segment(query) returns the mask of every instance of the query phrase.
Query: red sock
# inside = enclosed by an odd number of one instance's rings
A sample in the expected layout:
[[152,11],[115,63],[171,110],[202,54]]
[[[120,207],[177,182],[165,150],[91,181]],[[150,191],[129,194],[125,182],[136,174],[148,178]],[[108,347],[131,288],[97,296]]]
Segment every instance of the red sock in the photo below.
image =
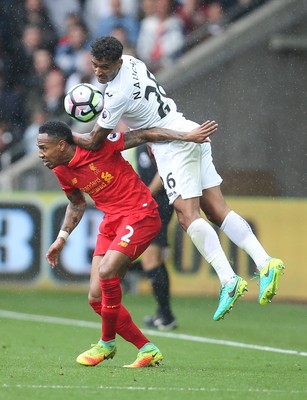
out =
[[91,306],[95,313],[97,313],[100,317],[101,315],[101,301],[97,302],[89,302],[90,307]]
[[[134,345],[139,349],[144,345],[149,342],[149,341],[135,324],[132,319],[130,314],[126,308],[122,304],[120,307],[120,311],[118,316],[116,332],[124,339]],[[89,302],[90,305],[97,314],[101,317],[101,302]]]
[[149,340],[143,334],[139,328],[134,323],[130,314],[126,308],[121,304],[120,310],[117,322],[117,327],[116,331],[122,338],[129,342],[133,344],[139,349],[145,344],[149,342]]
[[120,310],[122,294],[121,290],[120,281],[119,277],[116,277],[104,279],[100,279],[100,284],[102,292],[102,303],[101,307],[102,327],[102,340],[108,342],[106,341],[114,340],[116,335],[116,329],[118,317]]

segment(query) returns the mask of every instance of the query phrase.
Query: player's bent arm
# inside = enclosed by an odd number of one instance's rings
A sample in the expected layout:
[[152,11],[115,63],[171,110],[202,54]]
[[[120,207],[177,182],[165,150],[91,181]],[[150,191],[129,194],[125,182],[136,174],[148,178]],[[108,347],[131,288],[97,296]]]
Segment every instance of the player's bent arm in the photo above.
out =
[[91,132],[82,134],[74,132],[73,133],[73,139],[75,144],[79,146],[88,150],[97,151],[101,146],[107,135],[113,131],[110,129],[102,128],[101,126],[96,123],[94,127]]
[[77,189],[71,195],[67,196],[69,200],[64,219],[62,226],[57,238],[51,245],[46,254],[46,258],[51,267],[55,268],[58,263],[59,257],[62,250],[69,235],[78,224],[82,218],[86,205],[85,199],[83,193]]
[[79,223],[83,215],[86,208],[86,201],[83,193],[79,189],[75,189],[71,194],[67,196],[69,203],[67,207],[63,223],[60,232],[67,232],[67,237],[65,237],[65,233],[62,233],[62,236],[60,235],[57,237],[62,237],[65,242],[69,235],[76,227]]
[[176,131],[164,128],[155,128],[135,130],[129,132],[125,132],[125,143],[124,148],[127,149],[138,146],[147,142],[157,142],[172,141],[174,140],[191,142],[202,143],[210,141],[209,135],[210,136],[217,131],[218,125],[215,121],[208,120],[206,122],[189,132],[184,132]]

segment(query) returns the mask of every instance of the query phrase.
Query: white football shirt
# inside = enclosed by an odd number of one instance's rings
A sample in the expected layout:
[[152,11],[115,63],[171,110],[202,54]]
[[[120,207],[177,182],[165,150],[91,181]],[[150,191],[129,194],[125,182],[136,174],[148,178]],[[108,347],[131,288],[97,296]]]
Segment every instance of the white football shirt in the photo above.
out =
[[158,85],[154,76],[148,70],[145,64],[141,61],[131,56],[122,55],[123,63],[117,75],[112,81],[108,82],[104,95],[104,107],[97,121],[100,126],[107,129],[114,129],[121,118],[132,129],[148,128],[155,127],[167,127],[175,120],[182,117],[182,114],[177,112],[177,108],[175,102],[171,99],[167,97],[162,87]]

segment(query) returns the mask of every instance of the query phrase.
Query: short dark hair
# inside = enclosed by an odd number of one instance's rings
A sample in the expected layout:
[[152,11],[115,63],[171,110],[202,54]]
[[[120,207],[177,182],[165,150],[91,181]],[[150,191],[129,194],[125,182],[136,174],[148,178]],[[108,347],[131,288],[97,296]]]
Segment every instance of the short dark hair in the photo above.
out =
[[123,45],[119,40],[112,36],[106,36],[96,39],[91,45],[91,52],[92,56],[99,60],[105,59],[109,61],[114,62],[118,61],[122,56],[123,52]]
[[66,123],[59,121],[47,121],[47,122],[40,126],[39,129],[39,133],[41,134],[46,133],[51,137],[55,139],[64,139],[67,143],[72,144],[74,143],[73,140],[72,132],[70,128]]

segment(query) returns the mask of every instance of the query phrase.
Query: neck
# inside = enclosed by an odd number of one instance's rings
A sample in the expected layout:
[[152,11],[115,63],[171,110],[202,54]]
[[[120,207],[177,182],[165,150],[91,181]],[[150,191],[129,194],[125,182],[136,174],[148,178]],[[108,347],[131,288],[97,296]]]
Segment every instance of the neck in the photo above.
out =
[[73,144],[66,148],[62,155],[62,162],[64,165],[68,165],[70,161],[71,161],[75,154],[76,150],[76,145]]

